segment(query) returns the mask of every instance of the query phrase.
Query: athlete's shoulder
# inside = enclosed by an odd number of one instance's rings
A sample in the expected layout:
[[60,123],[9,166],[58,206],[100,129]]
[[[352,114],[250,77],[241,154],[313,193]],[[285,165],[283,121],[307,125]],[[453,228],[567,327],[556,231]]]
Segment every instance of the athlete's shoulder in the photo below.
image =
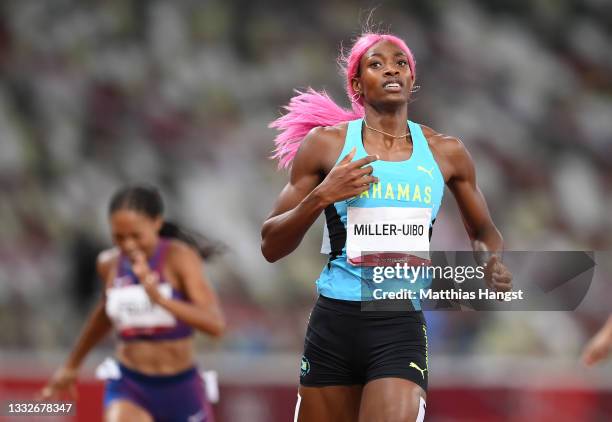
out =
[[201,259],[197,251],[194,247],[183,241],[175,238],[170,238],[168,242],[166,258],[171,264],[176,263],[184,263],[187,259],[187,261],[196,259],[200,263]]
[[420,124],[423,134],[429,145],[434,148],[442,150],[447,153],[460,153],[466,150],[464,143],[458,138],[440,133],[430,127]]
[[348,123],[346,122],[331,126],[319,126],[311,129],[304,139],[302,145],[306,145],[310,144],[313,148],[317,148],[334,146],[338,144],[343,144],[347,133]]
[[473,160],[464,143],[459,139],[455,137],[442,134],[425,125],[421,125],[423,133],[435,158],[438,163],[447,183],[452,180],[455,180],[473,177],[474,171],[474,165]]
[[308,169],[306,173],[314,173],[322,171],[328,171],[334,164],[343,148],[348,126],[348,123],[342,123],[332,126],[321,126],[312,128],[301,143],[294,161],[294,167],[304,169]]
[[97,271],[100,277],[105,280],[110,270],[118,261],[120,255],[120,251],[117,247],[113,247],[102,251],[97,255],[96,265]]
[[181,254],[190,253],[194,252],[194,248],[186,242],[180,239],[176,238],[166,238],[167,244],[167,254]]

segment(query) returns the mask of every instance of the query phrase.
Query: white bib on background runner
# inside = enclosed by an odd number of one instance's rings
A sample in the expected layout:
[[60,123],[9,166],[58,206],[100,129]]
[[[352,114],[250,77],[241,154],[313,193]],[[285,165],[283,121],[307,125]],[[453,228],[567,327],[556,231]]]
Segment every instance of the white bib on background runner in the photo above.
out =
[[409,252],[413,255],[423,255],[414,253],[429,251],[429,230],[431,218],[431,208],[389,207],[353,207],[349,206],[347,210],[347,233],[346,250],[348,262],[354,265],[360,265],[363,256],[372,253],[384,258],[385,253],[395,254],[403,252]]
[[[107,289],[106,307],[107,313],[120,330],[132,328],[152,328],[173,327],[176,323],[175,317],[169,312],[160,306],[152,303],[143,286],[138,284],[128,286],[118,287],[114,287]],[[171,298],[172,294],[172,288],[169,283],[162,283],[158,285],[158,289],[161,295],[166,298]]]

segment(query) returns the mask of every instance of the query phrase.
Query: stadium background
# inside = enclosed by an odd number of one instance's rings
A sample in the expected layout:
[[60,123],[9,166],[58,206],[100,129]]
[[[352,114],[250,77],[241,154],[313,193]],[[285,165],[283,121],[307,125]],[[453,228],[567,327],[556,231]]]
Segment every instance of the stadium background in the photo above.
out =
[[[221,422],[287,421],[292,417],[306,317],[315,299],[314,281],[326,258],[318,253],[322,224],[312,230],[296,253],[272,266],[259,253],[259,228],[288,176],[268,160],[275,132],[267,128],[296,88],[321,87],[347,106],[335,60],[341,43],[348,45],[374,5],[374,20],[404,38],[416,56],[418,90],[410,107],[410,118],[462,139],[475,159],[479,184],[509,250],[609,250],[612,242],[612,3],[602,0],[476,1],[395,1],[379,2],[321,1],[96,1],[2,1],[0,12],[0,399],[29,399],[65,357],[100,290],[93,272],[96,253],[110,243],[105,215],[110,194],[124,182],[145,181],[162,187],[170,218],[226,244],[227,252],[206,267],[221,296],[230,328],[220,342],[198,337],[198,363],[219,372],[222,399],[216,410]],[[427,421],[605,421],[612,415],[612,364],[586,369],[577,362],[581,348],[611,310],[612,282],[605,274],[576,312],[434,312],[428,313],[431,374]],[[78,420],[99,420],[101,384],[92,377],[95,366],[113,350],[110,337],[86,361],[81,382]],[[453,199],[448,195],[434,230],[433,249],[461,250],[470,248]]]

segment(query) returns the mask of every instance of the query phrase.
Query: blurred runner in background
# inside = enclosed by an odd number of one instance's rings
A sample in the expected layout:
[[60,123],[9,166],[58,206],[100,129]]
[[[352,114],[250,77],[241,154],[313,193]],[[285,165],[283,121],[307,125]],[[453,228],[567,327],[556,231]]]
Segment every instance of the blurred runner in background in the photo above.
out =
[[66,362],[56,373],[42,392],[43,398],[55,397],[66,390],[74,396],[78,370],[87,354],[114,326],[118,337],[115,359],[108,359],[98,368],[97,375],[107,379],[104,398],[105,421],[139,421],[166,420],[213,421],[212,409],[206,398],[204,383],[194,363],[193,328],[216,337],[224,332],[224,319],[216,294],[202,274],[202,259],[214,251],[213,246],[163,219],[164,208],[161,196],[155,188],[147,186],[131,186],[119,190],[112,198],[109,209],[110,226],[115,247],[99,254],[97,266],[99,276],[105,287],[105,293],[92,313]]

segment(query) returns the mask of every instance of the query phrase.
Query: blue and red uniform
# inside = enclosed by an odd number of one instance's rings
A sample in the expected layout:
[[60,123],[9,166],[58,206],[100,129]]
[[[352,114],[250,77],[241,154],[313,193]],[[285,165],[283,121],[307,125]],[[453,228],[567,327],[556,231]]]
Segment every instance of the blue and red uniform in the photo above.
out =
[[[213,422],[212,409],[206,397],[204,382],[195,366],[173,375],[150,375],[144,374],[113,361],[106,361],[97,372],[107,379],[104,397],[104,406],[108,407],[114,400],[127,400],[147,410],[156,421]],[[177,319],[169,312],[150,301],[146,292],[133,271],[131,263],[127,256],[121,255],[119,259],[117,274],[107,291],[106,312],[115,325],[118,337],[123,341],[162,341],[182,339],[193,335],[192,327]],[[183,294],[172,287],[170,283],[164,279],[162,269],[170,241],[162,238],[149,262],[150,270],[158,274],[160,294],[179,300],[188,300]]]

